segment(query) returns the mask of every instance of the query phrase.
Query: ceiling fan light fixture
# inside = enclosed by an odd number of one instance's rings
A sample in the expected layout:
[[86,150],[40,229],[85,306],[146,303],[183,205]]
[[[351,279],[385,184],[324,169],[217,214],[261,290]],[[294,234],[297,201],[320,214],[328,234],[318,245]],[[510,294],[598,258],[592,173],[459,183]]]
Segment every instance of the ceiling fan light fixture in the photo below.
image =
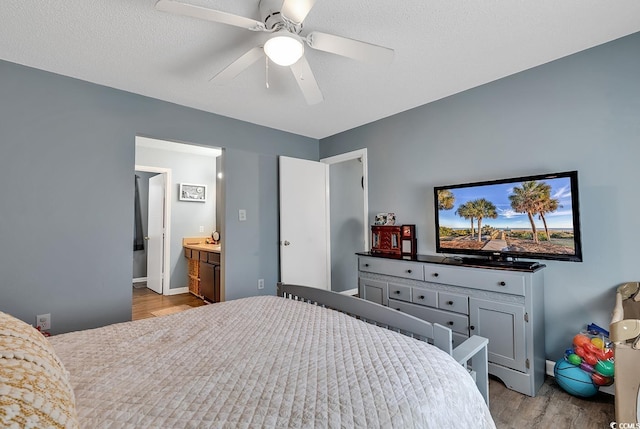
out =
[[302,56],[304,52],[304,46],[299,37],[285,30],[282,30],[275,33],[264,45],[264,51],[268,58],[276,64],[283,66],[289,66],[296,63]]

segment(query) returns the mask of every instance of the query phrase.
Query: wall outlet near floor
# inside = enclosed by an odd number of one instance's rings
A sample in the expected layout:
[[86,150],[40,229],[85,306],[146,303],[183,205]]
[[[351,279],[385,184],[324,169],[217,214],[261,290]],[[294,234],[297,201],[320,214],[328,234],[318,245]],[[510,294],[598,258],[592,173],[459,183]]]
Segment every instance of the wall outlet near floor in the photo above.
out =
[[199,226],[199,232],[202,232],[200,233],[204,232],[204,226]]
[[264,279],[258,279],[258,283],[257,288],[260,289],[264,289]]
[[36,328],[38,328],[42,331],[48,330],[51,329],[51,313],[47,313],[49,314],[37,315],[36,320]]

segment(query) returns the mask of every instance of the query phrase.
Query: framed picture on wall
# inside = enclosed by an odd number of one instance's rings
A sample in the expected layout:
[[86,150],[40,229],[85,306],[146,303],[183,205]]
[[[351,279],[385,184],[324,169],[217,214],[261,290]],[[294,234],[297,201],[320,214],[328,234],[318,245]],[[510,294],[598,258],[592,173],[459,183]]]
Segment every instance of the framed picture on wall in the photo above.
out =
[[179,200],[184,201],[206,202],[206,185],[179,183]]

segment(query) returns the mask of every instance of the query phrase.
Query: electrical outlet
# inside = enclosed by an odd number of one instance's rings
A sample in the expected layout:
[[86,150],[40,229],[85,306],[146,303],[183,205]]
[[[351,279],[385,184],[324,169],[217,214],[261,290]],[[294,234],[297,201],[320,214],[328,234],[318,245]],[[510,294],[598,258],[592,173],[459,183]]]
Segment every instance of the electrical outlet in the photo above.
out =
[[260,289],[264,289],[264,279],[258,279],[258,283],[257,288]]
[[204,226],[199,226],[199,232],[202,232],[200,233],[204,232]]
[[247,214],[245,209],[239,209],[239,221],[246,221],[247,219]]
[[51,329],[51,313],[47,313],[49,314],[37,315],[36,327],[43,331]]

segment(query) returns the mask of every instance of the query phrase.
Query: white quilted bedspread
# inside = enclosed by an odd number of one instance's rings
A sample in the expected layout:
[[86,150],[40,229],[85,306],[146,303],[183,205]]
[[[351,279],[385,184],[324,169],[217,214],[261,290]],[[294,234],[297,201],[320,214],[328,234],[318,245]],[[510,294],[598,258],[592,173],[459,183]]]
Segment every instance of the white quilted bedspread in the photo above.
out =
[[463,368],[445,353],[425,343],[362,322],[334,311],[299,302],[271,296],[248,298],[195,308],[176,314],[50,337],[52,344],[70,374],[75,393],[80,423],[83,428],[292,428],[313,427],[342,428],[361,427],[384,428],[472,428],[495,427],[488,410],[470,377]]

